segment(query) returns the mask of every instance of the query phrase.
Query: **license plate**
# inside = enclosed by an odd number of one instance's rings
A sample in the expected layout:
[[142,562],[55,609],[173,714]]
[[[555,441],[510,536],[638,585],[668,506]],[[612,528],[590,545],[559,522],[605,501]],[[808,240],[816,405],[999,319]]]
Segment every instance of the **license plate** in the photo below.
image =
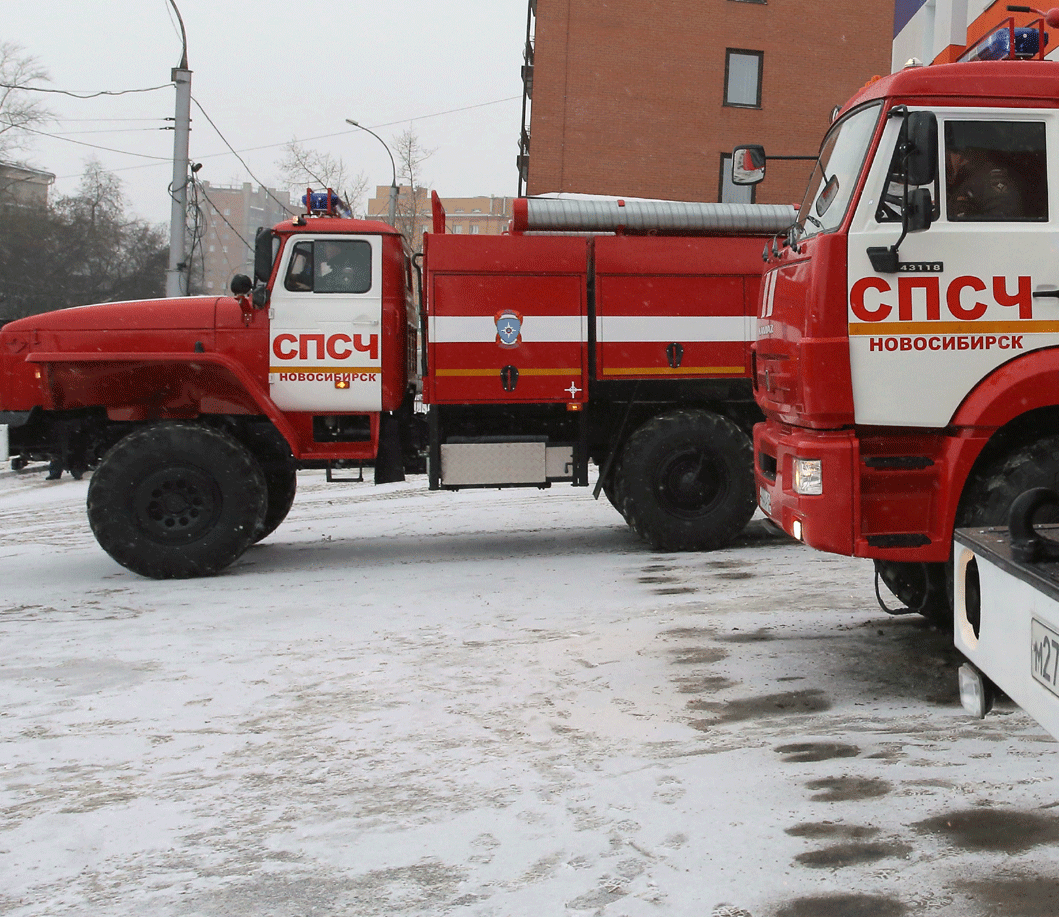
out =
[[759,504],[764,513],[771,516],[772,510],[772,506],[771,493],[762,485],[759,489]]
[[1033,678],[1059,698],[1059,634],[1036,619],[1031,617],[1031,670]]

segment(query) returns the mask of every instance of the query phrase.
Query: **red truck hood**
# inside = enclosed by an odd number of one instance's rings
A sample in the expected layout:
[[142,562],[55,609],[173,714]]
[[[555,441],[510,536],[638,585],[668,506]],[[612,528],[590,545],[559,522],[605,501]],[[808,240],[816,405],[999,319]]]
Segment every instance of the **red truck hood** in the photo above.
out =
[[48,331],[76,330],[81,331],[107,330],[112,331],[199,329],[213,328],[219,297],[209,296],[91,304],[30,316],[5,324],[3,328],[4,332],[14,332],[35,330]]
[[796,426],[824,429],[839,428],[853,424],[852,388],[845,303],[846,293],[845,236],[831,233],[802,241],[800,256],[786,248],[762,284],[762,298],[758,312],[755,350],[755,398],[768,418]]

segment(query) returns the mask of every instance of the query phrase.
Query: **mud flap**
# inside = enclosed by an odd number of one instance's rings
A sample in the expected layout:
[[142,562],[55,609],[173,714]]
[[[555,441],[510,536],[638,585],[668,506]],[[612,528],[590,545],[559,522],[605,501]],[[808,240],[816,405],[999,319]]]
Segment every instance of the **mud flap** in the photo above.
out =
[[380,414],[379,439],[378,449],[374,469],[374,484],[401,482],[405,480],[400,420],[396,414],[384,412]]

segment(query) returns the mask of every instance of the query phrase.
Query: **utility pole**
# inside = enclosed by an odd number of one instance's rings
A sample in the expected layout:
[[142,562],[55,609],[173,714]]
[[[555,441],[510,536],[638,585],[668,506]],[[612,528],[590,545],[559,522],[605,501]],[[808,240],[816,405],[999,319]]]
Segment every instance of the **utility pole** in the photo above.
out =
[[191,72],[188,68],[187,41],[182,19],[174,1],[169,0],[180,24],[183,46],[181,63],[170,72],[176,89],[176,101],[174,123],[174,144],[172,182],[170,187],[171,203],[171,219],[169,264],[166,277],[166,296],[173,297],[184,295],[188,292],[186,279],[189,275],[186,262],[186,223],[191,91]]

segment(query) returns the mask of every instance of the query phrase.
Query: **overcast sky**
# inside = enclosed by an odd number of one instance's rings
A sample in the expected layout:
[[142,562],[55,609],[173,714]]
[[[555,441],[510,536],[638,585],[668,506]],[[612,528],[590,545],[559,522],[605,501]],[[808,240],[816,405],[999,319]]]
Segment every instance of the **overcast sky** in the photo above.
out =
[[[342,158],[354,173],[363,171],[373,185],[391,183],[390,161],[378,140],[344,123],[348,117],[368,126],[388,142],[408,127],[415,129],[424,147],[437,149],[422,168],[423,180],[444,196],[517,193],[516,153],[521,116],[521,67],[527,15],[527,0],[307,0],[294,4],[277,0],[176,0],[186,28],[193,97],[253,172],[242,166],[193,102],[190,157],[204,165],[198,176],[214,185],[275,184],[283,145],[295,137],[310,147]],[[6,0],[0,25],[0,40],[21,44],[51,76],[46,88],[82,93],[165,87],[156,91],[82,100],[59,94],[40,95],[55,117],[20,157],[32,166],[56,173],[55,193],[74,193],[87,160],[93,157],[122,180],[132,212],[153,222],[168,223],[173,133],[163,129],[173,115],[175,97],[169,74],[182,55],[179,31],[168,0]]]

